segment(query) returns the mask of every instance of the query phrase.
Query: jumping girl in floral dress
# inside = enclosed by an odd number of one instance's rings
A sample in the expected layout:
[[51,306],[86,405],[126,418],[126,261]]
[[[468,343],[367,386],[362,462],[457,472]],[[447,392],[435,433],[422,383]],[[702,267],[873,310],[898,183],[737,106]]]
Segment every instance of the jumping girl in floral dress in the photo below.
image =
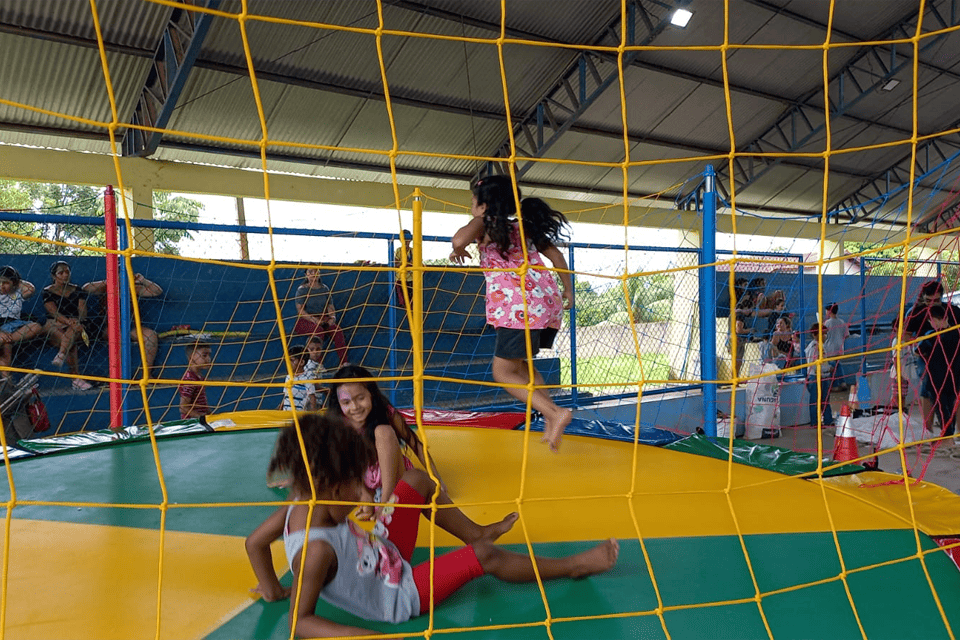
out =
[[[528,358],[536,356],[540,349],[550,349],[561,325],[563,310],[571,307],[573,294],[572,281],[566,261],[555,243],[567,237],[565,217],[538,198],[520,199],[520,193],[508,176],[492,176],[478,180],[473,187],[472,220],[454,234],[451,260],[459,264],[470,255],[466,248],[476,241],[480,249],[480,266],[486,270],[486,322],[496,328],[496,343],[492,369],[494,380],[507,386],[506,391],[522,402],[527,402],[527,389],[521,387],[530,383]],[[555,404],[545,389],[534,389],[531,399],[531,406],[543,415],[545,423],[543,440],[556,452],[565,428],[571,422],[572,412]],[[553,264],[563,288],[558,287],[554,273],[545,267],[541,254]],[[541,375],[534,369],[534,385],[541,386],[545,384]],[[518,200],[523,227],[524,252],[517,212]],[[530,329],[531,351],[527,353],[525,327]]]

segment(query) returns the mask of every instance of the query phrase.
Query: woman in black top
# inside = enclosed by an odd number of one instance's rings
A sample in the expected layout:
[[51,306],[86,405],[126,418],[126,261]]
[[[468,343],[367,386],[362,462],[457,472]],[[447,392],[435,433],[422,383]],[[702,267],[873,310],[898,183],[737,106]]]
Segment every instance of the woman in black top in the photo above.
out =
[[[80,339],[89,344],[91,330],[96,338],[95,328],[88,323],[86,303],[87,293],[79,286],[70,282],[71,272],[69,264],[64,261],[57,261],[51,265],[50,271],[53,282],[42,290],[42,300],[49,319],[46,325],[47,331],[53,340],[59,342],[60,348],[52,363],[55,367],[60,367],[66,362],[71,373],[75,375],[79,374],[77,358],[77,340]],[[75,390],[89,390],[94,386],[77,376],[71,383]]]
[[777,320],[774,331],[771,336],[770,343],[770,358],[775,361],[783,368],[791,366],[794,356],[793,332],[791,319],[786,315],[782,315]]

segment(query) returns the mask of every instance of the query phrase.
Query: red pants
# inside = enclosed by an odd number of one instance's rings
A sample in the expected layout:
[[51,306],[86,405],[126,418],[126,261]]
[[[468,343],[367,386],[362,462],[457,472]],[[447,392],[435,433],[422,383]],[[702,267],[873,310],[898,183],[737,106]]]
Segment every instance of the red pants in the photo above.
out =
[[342,366],[347,360],[347,349],[345,339],[342,331],[338,325],[334,323],[326,325],[322,325],[314,323],[304,318],[298,318],[293,331],[293,335],[300,335],[317,336],[323,338],[332,337],[332,341],[339,358],[339,364]]
[[[436,606],[469,581],[485,574],[471,545],[434,558],[433,565],[433,601]],[[387,530],[386,538],[395,545],[403,558],[409,562],[412,556],[418,532],[418,526],[421,513],[429,518],[429,511],[413,507],[386,507],[379,517]],[[429,560],[413,567],[413,576],[420,598],[420,613],[423,614],[429,610],[430,602],[430,564]],[[426,499],[404,481],[400,479],[394,491],[397,503],[420,505],[426,504]]]
[[412,310],[413,300],[413,286],[412,282],[408,282],[398,279],[395,283],[395,294],[398,308],[405,309],[408,300]]

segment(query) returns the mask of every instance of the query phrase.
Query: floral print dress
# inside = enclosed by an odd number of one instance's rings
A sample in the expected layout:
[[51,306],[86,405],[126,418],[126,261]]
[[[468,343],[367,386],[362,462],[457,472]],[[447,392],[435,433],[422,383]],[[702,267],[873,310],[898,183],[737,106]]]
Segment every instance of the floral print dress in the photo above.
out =
[[[519,225],[513,221],[510,231],[510,245],[505,259],[501,254],[498,247],[492,244],[480,245],[480,267],[486,269],[508,269],[513,271],[486,271],[486,312],[487,322],[494,327],[523,330],[525,326],[524,306],[519,269],[524,265],[524,258],[520,243]],[[560,328],[563,310],[563,300],[553,272],[547,270],[540,254],[531,243],[527,249],[530,266],[525,279],[527,313],[530,329]]]

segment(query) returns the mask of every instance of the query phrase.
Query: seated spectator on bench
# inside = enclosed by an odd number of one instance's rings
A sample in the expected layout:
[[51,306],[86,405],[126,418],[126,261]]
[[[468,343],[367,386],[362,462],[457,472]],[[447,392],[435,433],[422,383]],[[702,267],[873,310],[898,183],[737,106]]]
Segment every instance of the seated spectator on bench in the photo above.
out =
[[769,357],[777,366],[783,369],[793,366],[793,362],[795,355],[794,351],[792,322],[789,316],[782,314],[778,319],[769,343]]
[[785,296],[782,290],[775,290],[770,295],[765,298],[763,309],[758,310],[758,315],[761,316],[768,311],[767,318],[766,338],[772,336],[777,330],[777,324],[779,319],[786,315],[790,315],[786,311],[786,305]]
[[[87,293],[79,286],[70,282],[71,272],[69,264],[64,261],[58,261],[51,264],[50,271],[53,282],[42,290],[42,299],[49,319],[45,325],[50,341],[59,344],[59,351],[52,361],[53,366],[60,367],[66,362],[72,375],[79,375],[76,340],[81,339],[88,344],[90,339],[90,332],[98,328],[88,321],[86,303]],[[71,384],[75,390],[89,390],[94,386],[77,376]]]
[[305,280],[296,290],[295,304],[297,311],[297,318],[293,333],[299,335],[331,337],[341,366],[347,362],[347,349],[345,340],[342,330],[336,322],[336,311],[333,305],[331,292],[329,288],[320,281],[318,268],[311,267],[306,269]]
[[[0,351],[0,367],[10,367],[12,359],[13,344],[38,337],[42,332],[44,328],[38,323],[21,319],[23,302],[34,294],[35,288],[33,284],[21,279],[19,272],[13,266],[1,266],[0,271],[0,343],[2,347]],[[8,372],[0,370],[0,378],[8,378]]]
[[[144,362],[144,373],[149,375],[149,371],[155,360],[158,350],[158,336],[155,330],[141,325],[141,330],[146,358]],[[138,272],[134,277],[135,290],[138,298],[154,298],[163,294],[163,290],[158,284],[149,280]],[[89,295],[105,296],[107,291],[107,284],[105,280],[85,283],[82,288]],[[106,312],[100,314],[100,318],[98,334],[106,328]],[[138,342],[138,333],[135,327],[130,328],[130,337],[134,342]],[[131,316],[131,325],[134,320]]]

